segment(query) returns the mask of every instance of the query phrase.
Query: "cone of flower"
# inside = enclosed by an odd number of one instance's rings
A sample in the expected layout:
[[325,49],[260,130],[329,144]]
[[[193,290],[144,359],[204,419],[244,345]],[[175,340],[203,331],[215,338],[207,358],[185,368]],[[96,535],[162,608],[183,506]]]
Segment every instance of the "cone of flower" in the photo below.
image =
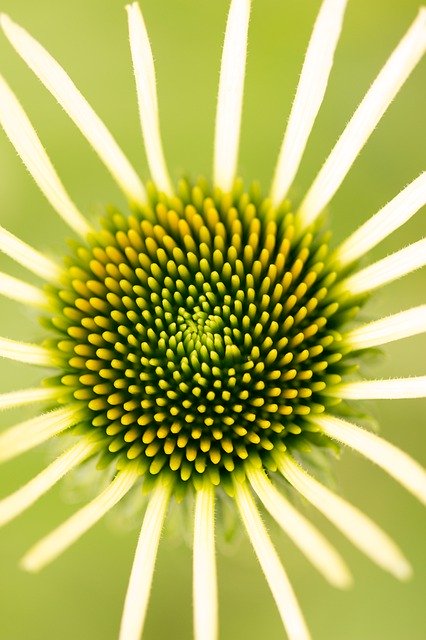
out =
[[142,633],[161,533],[171,500],[194,500],[193,557],[194,633],[196,640],[216,640],[218,623],[215,536],[215,503],[231,496],[267,580],[289,639],[302,640],[310,637],[299,604],[259,513],[262,505],[323,576],[336,587],[347,588],[352,578],[340,555],[279,490],[279,477],[316,507],[375,563],[403,581],[411,575],[410,565],[392,540],[369,518],[309,474],[304,467],[318,450],[348,446],[364,455],[424,502],[426,497],[426,474],[417,462],[391,444],[355,423],[357,400],[425,397],[426,376],[366,381],[353,374],[369,349],[426,331],[426,304],[363,325],[358,313],[376,290],[426,264],[426,238],[365,267],[359,259],[411,218],[426,203],[426,173],[422,173],[339,246],[330,250],[325,210],[380,119],[426,50],[426,9],[421,10],[367,92],[300,204],[287,199],[327,87],[347,1],[324,0],[313,30],[269,193],[236,177],[250,10],[250,0],[232,0],[226,29],[218,94],[212,179],[171,181],[162,150],[153,59],[145,25],[137,2],[127,6],[130,43],[142,131],[152,182],[144,185],[110,133],[60,65],[26,31],[3,14],[0,25],[12,45],[81,131],[128,199],[128,210],[110,209],[102,220],[90,223],[69,197],[26,113],[5,81],[0,78],[0,124],[47,200],[77,236],[67,256],[51,259],[0,227],[0,249],[41,279],[39,287],[1,273],[1,294],[35,309],[44,321],[45,341],[35,345],[0,337],[1,356],[46,369],[40,387],[0,394],[0,409],[39,403],[43,413],[0,433],[0,462],[6,462],[55,437],[73,444],[26,485],[0,501],[0,525],[14,519],[65,476],[89,459],[98,459],[98,474],[114,468],[114,478],[104,491],[38,543],[23,558],[22,567],[37,572],[67,549],[134,488],[149,495],[124,605],[119,640],[138,640]]

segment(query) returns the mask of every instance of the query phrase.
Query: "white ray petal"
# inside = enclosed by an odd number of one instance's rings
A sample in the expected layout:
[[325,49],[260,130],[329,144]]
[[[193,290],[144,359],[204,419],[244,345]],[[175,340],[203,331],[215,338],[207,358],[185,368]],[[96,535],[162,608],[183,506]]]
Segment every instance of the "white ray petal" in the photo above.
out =
[[7,338],[0,337],[0,357],[4,357],[13,360],[29,364],[50,367],[52,366],[52,354],[44,347],[34,344],[12,340]]
[[106,166],[117,183],[129,199],[137,204],[143,204],[146,199],[145,190],[139,178],[108,129],[82,95],[65,71],[51,55],[24,29],[15,23],[7,15],[2,14],[0,18],[1,25],[7,37],[17,52],[39,79],[51,93],[86,138]]
[[339,285],[339,289],[349,291],[353,294],[360,294],[368,292],[387,284],[408,274],[426,265],[426,237],[404,248],[357,272],[345,280]]
[[52,206],[67,224],[78,233],[84,236],[90,231],[90,227],[85,219],[70,198],[59,178],[38,136],[25,112],[13,92],[0,75],[0,124],[26,167],[40,189]]
[[250,0],[232,0],[228,17],[221,65],[215,131],[214,156],[214,184],[226,192],[231,190],[235,179],[237,166],[243,100],[247,47],[247,39],[251,5]]
[[208,486],[196,491],[195,502],[194,536],[193,559],[193,591],[194,613],[194,634],[195,640],[216,640],[218,636],[218,614],[216,562],[215,557],[214,490],[213,486]]
[[354,400],[355,399],[397,399],[420,398],[426,397],[426,376],[416,376],[418,377],[388,379],[382,380],[369,380],[339,384],[335,389],[330,391],[330,395],[344,399]]
[[310,134],[324,97],[333,63],[335,51],[341,31],[347,0],[324,0],[317,18],[307,51],[295,98],[293,104],[284,138],[280,151],[271,189],[271,197],[274,205],[279,205],[284,199],[295,177]]
[[69,472],[94,453],[100,447],[84,438],[61,456],[25,485],[12,494],[0,500],[0,526],[2,526],[18,516],[31,506],[42,496],[46,493]]
[[393,541],[372,521],[356,508],[332,492],[306,473],[290,456],[286,455],[280,460],[279,469],[296,490],[310,502],[327,518],[357,547],[374,562],[400,580],[407,580],[411,575],[411,568],[409,564]]
[[332,198],[340,186],[353,163],[394,98],[426,51],[426,8],[421,8],[417,17],[380,72],[352,117],[320,171],[302,203],[299,210],[302,223],[307,226],[312,223]]
[[107,488],[93,500],[40,541],[28,551],[21,561],[21,567],[30,572],[38,572],[54,560],[75,542],[92,527],[111,509],[122,499],[135,483],[139,476],[135,470],[120,471],[115,478]]
[[36,275],[47,281],[55,281],[59,279],[61,273],[57,264],[9,232],[0,225],[0,250],[21,265]]
[[0,272],[0,294],[13,300],[22,303],[39,307],[45,306],[47,302],[47,298],[42,290],[17,278],[11,276],[3,272]]
[[157,187],[171,196],[173,190],[165,161],[161,138],[156,90],[156,84],[154,62],[148,35],[140,8],[137,1],[126,6],[128,17],[128,23],[130,43],[138,100],[140,120],[149,165],[152,177]]
[[335,254],[341,265],[346,266],[359,258],[404,224],[422,207],[426,204],[426,172],[423,172],[394,198],[360,227],[340,245]]
[[279,611],[281,618],[290,640],[307,640],[311,637],[289,580],[266,530],[249,489],[241,483],[235,482],[235,498],[250,541],[257,556]]
[[170,489],[160,482],[153,491],[146,511],[136,551],[125,601],[119,636],[119,640],[139,640],[142,634],[151,587],[158,547],[164,520],[170,496]]
[[345,334],[344,339],[349,344],[352,349],[363,349],[377,346],[409,337],[426,332],[426,304],[424,304],[378,320],[364,325]]
[[320,532],[292,506],[290,502],[278,491],[268,479],[262,470],[255,468],[251,468],[247,470],[250,483],[267,510],[302,552],[325,578],[334,586],[341,588],[347,588],[352,585],[352,577],[346,565],[341,557]]
[[384,440],[376,435],[346,421],[327,415],[323,415],[315,417],[315,422],[326,435],[354,449],[379,466],[422,502],[426,505],[426,472],[421,465],[407,454],[392,444]]
[[33,448],[72,426],[78,422],[79,418],[78,410],[74,407],[64,407],[43,414],[37,417],[25,421],[11,427],[4,432],[0,434],[0,463],[5,462]]
[[21,390],[13,391],[0,394],[0,411],[3,410],[38,402],[47,402],[56,399],[58,395],[61,391],[61,387],[37,387],[35,388],[29,388]]

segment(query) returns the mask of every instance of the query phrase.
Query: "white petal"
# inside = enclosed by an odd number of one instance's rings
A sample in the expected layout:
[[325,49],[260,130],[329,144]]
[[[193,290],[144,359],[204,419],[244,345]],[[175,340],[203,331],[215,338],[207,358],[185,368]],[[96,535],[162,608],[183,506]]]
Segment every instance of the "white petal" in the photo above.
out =
[[170,195],[173,191],[166,165],[161,140],[157,99],[154,62],[147,32],[141,11],[138,2],[125,6],[128,14],[128,22],[131,52],[137,92],[140,118],[148,162],[153,180],[159,189]]
[[2,272],[0,272],[0,294],[13,300],[22,303],[39,307],[46,305],[47,300],[46,296],[42,290],[19,279]]
[[145,515],[137,547],[126,596],[120,630],[119,640],[139,640],[143,629],[153,576],[157,552],[159,542],[170,495],[170,489],[159,482],[152,494]]
[[216,640],[218,636],[217,576],[216,572],[214,524],[214,486],[207,486],[202,489],[196,491],[195,498],[194,540],[193,555],[193,590],[194,612],[194,634],[195,640]]
[[95,452],[100,447],[84,438],[61,456],[25,485],[12,494],[0,500],[0,526],[4,525],[22,513],[27,509],[50,489],[64,476]]
[[257,556],[279,611],[283,623],[288,635],[289,640],[309,640],[310,635],[291,585],[259,514],[252,496],[246,485],[235,482],[235,497],[241,517],[252,545]]
[[425,304],[378,320],[362,326],[351,331],[345,334],[344,339],[349,344],[352,349],[363,349],[377,346],[426,332],[426,304]]
[[221,66],[216,120],[214,154],[214,184],[225,191],[231,191],[236,174],[240,133],[244,87],[246,61],[248,29],[250,13],[250,0],[232,0],[227,23]]
[[143,204],[146,199],[145,190],[139,178],[120,148],[104,124],[76,87],[68,75],[56,61],[28,32],[14,22],[7,16],[3,14],[0,19],[2,28],[14,48],[44,85],[52,94],[89,142],[106,166],[115,180],[129,199],[137,204]]
[[414,460],[407,454],[392,444],[382,439],[376,435],[346,421],[330,416],[323,415],[315,417],[315,422],[325,434],[354,449],[379,466],[422,502],[426,505],[426,472],[419,463]]
[[250,468],[248,472],[248,477],[253,488],[264,505],[271,515],[292,540],[295,544],[325,578],[334,586],[341,588],[348,588],[352,583],[352,577],[345,563],[337,552],[317,529],[293,507],[289,501],[279,492],[267,478],[264,472],[260,469]]
[[324,0],[317,18],[306,55],[299,83],[280,152],[271,190],[271,197],[274,205],[279,205],[284,199],[295,177],[311,131],[324,97],[333,63],[335,51],[341,31],[347,0]]
[[356,295],[357,294],[365,293],[387,284],[408,274],[426,265],[426,238],[410,245],[359,271],[342,282],[339,286],[339,290],[344,290]]
[[299,209],[302,222],[306,226],[312,223],[332,198],[340,186],[353,163],[394,98],[425,52],[426,48],[426,11],[423,7],[408,31],[392,54],[372,85],[348,124],[319,173]]
[[38,402],[47,402],[55,399],[61,391],[61,388],[55,387],[38,387],[36,388],[31,388],[15,391],[7,392],[0,395],[0,411],[3,410]]
[[90,227],[85,219],[71,200],[61,182],[34,128],[16,97],[2,77],[0,75],[0,123],[9,139],[31,175],[40,189],[52,206],[68,225],[78,233],[84,236],[90,231]]
[[30,573],[39,571],[56,558],[75,542],[120,501],[132,487],[138,478],[138,474],[134,470],[119,472],[113,481],[101,494],[40,541],[25,555],[21,562],[21,566]]
[[286,455],[282,459],[279,465],[280,470],[293,487],[310,502],[344,534],[348,539],[375,563],[399,579],[406,580],[411,576],[411,568],[409,564],[393,541],[373,522],[356,508],[309,476],[290,456]]
[[337,386],[335,390],[329,391],[330,395],[349,400],[360,399],[396,399],[419,398],[426,397],[426,376],[416,376],[418,377],[389,379],[383,380],[368,380],[357,382],[344,383]]
[[0,357],[4,357],[13,360],[25,363],[48,367],[52,367],[52,354],[45,348],[39,345],[22,342],[0,337]]
[[59,279],[61,273],[59,267],[51,260],[46,257],[0,226],[0,250],[27,269],[47,281],[55,281]]
[[11,427],[4,432],[0,434],[0,462],[5,462],[33,448],[74,425],[79,420],[78,411],[74,408],[65,407],[51,411],[34,418],[25,421]]
[[422,207],[426,204],[426,172],[424,172],[394,198],[343,242],[337,250],[335,256],[343,267],[347,265],[364,255],[389,235],[405,223]]

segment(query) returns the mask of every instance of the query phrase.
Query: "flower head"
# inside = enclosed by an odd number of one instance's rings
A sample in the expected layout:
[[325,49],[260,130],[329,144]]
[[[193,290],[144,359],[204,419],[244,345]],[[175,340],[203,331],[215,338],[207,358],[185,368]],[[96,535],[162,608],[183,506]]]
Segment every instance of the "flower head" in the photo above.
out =
[[61,67],[26,31],[3,15],[0,22],[9,41],[84,134],[129,200],[128,212],[110,206],[99,224],[91,225],[69,197],[28,118],[9,86],[0,77],[0,123],[48,201],[78,235],[64,259],[51,260],[0,227],[0,249],[48,283],[41,289],[1,273],[0,293],[38,309],[46,332],[43,344],[31,344],[0,338],[0,355],[51,370],[41,387],[1,394],[0,408],[40,402],[47,411],[0,434],[0,461],[6,462],[53,437],[66,434],[73,445],[21,489],[0,501],[0,525],[19,515],[65,475],[89,459],[98,460],[98,474],[114,469],[114,479],[98,496],[31,549],[22,560],[25,569],[36,572],[56,558],[135,487],[149,495],[124,608],[119,640],[137,640],[142,632],[161,531],[170,500],[194,500],[194,627],[197,640],[217,638],[217,594],[215,556],[215,502],[227,494],[233,499],[272,592],[290,639],[309,639],[308,629],[289,581],[264,526],[254,495],[329,582],[343,589],[351,584],[350,572],[337,552],[277,488],[279,476],[306,498],[372,560],[402,580],[412,572],[399,548],[375,523],[304,470],[315,452],[349,446],[380,466],[422,501],[426,500],[426,474],[408,455],[353,422],[357,399],[423,397],[426,391],[426,376],[385,380],[363,380],[356,371],[369,349],[426,331],[426,304],[362,325],[358,314],[374,290],[426,264],[426,240],[419,241],[365,268],[358,263],[363,255],[412,217],[426,203],[426,173],[420,175],[337,248],[331,248],[324,210],[395,95],[426,49],[426,12],[423,8],[363,99],[301,203],[295,209],[287,198],[324,95],[346,8],[345,0],[324,0],[313,31],[269,195],[236,177],[250,7],[249,0],[232,0],[227,24],[219,88],[212,179],[182,179],[175,186],[168,173],[161,144],[154,65],[146,29],[137,2],[127,7],[131,49],[142,130],[153,183],[143,184],[107,129]]

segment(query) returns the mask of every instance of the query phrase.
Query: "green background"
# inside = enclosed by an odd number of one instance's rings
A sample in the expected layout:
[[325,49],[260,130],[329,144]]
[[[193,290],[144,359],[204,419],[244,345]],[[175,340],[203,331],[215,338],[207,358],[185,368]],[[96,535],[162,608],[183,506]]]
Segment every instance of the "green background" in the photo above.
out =
[[[0,534],[0,638],[7,640],[111,640],[116,637],[137,531],[116,531],[104,521],[40,576],[28,576],[18,569],[18,559],[33,542],[75,510],[70,492],[58,487]],[[425,519],[417,502],[378,470],[348,451],[335,471],[343,494],[373,517],[400,543],[415,568],[415,578],[407,584],[399,584],[371,564],[307,506],[301,509],[316,521],[346,557],[354,573],[357,585],[347,594],[329,588],[277,529],[272,532],[316,640],[419,640],[425,637]],[[220,55],[228,2],[224,0],[144,0],[143,7],[156,59],[163,134],[168,162],[173,175],[210,173],[215,103]],[[67,69],[144,176],[148,175],[140,136],[127,41],[125,11],[121,0],[3,0],[0,7],[39,38]],[[252,16],[240,161],[240,173],[247,179],[259,178],[267,189],[319,1],[308,0],[254,0]],[[418,0],[351,0],[329,88],[292,194],[298,202],[357,104],[389,54],[416,14]],[[341,239],[398,192],[424,168],[425,130],[425,66],[423,61],[403,88],[332,202],[331,210],[335,241]],[[67,188],[81,208],[94,217],[107,202],[123,204],[122,197],[105,170],[76,129],[2,38],[0,42],[1,69],[29,112]],[[219,554],[221,639],[283,638],[281,624],[268,589],[245,538],[234,551]],[[60,255],[69,232],[46,203],[3,134],[0,138],[0,184],[1,224],[41,250]],[[161,544],[145,635],[146,640],[191,638],[191,552],[184,543]],[[383,435],[424,462],[426,457],[422,400],[368,403],[369,408],[381,423]],[[425,338],[420,336],[385,348],[385,356],[365,374],[380,377],[425,373]],[[415,273],[379,292],[369,308],[373,317],[405,309],[424,301],[425,273]],[[41,469],[52,453],[42,447],[0,468],[0,495],[7,494]],[[36,341],[42,333],[30,310],[2,300],[0,335]],[[38,371],[15,363],[0,362],[3,391],[38,383]],[[419,238],[426,227],[422,213],[373,252],[376,258]],[[2,428],[34,413],[30,410],[2,415]],[[15,274],[25,273],[2,256],[0,268]]]

